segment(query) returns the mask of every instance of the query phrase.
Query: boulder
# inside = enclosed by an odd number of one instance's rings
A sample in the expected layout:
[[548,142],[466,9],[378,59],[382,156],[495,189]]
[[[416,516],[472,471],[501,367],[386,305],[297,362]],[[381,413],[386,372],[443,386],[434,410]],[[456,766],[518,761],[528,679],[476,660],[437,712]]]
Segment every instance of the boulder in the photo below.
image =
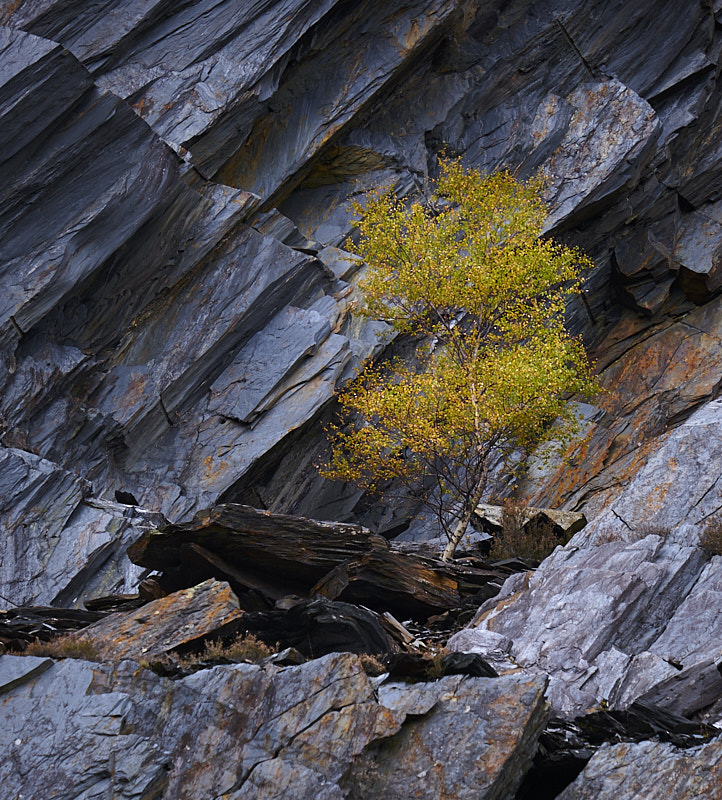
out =
[[426,798],[454,797],[459,800],[514,796],[535,750],[538,737],[546,722],[547,712],[543,698],[544,680],[538,677],[466,678],[451,675],[434,684],[434,694],[419,707],[416,687],[381,686],[380,702],[422,717],[406,723],[399,733],[369,748],[353,767],[344,782],[350,800],[383,797],[398,800],[411,797]]
[[612,800],[635,800],[640,797],[640,787],[643,787],[644,797],[655,800],[672,796],[681,800],[695,800],[699,798],[722,799],[722,741],[714,741],[695,749],[681,751],[669,744],[651,741],[634,744],[621,744],[603,747],[595,754],[579,777],[557,797],[561,800]]
[[515,666],[550,675],[549,698],[556,713],[569,717],[605,704],[611,708],[624,708],[644,696],[675,712],[694,713],[713,701],[720,686],[710,669],[722,660],[718,608],[722,558],[709,559],[699,548],[679,545],[652,534],[635,543],[611,542],[595,546],[558,548],[536,571],[509,577],[499,595],[482,605],[469,631],[462,631],[450,639],[449,647],[490,657],[501,640]]

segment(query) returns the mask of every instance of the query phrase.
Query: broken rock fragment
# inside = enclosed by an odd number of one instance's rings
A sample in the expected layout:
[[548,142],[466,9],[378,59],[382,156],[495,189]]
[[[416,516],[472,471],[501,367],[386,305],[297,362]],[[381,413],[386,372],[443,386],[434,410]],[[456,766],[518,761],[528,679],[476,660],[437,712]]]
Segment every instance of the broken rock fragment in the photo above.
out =
[[[370,747],[354,766],[346,780],[349,800],[366,800],[370,798],[386,798],[390,800],[453,798],[457,800],[479,800],[483,798],[509,798],[513,796],[530,764],[540,734],[548,718],[548,709],[544,700],[545,680],[540,676],[509,676],[495,678],[474,678],[450,676],[420,690],[417,685],[406,686],[395,684],[382,687],[380,699],[392,707],[423,716],[407,720],[399,733]],[[414,701],[421,690],[423,703],[416,706]]]
[[230,631],[242,615],[237,599],[228,585],[211,579],[195,587],[177,592],[149,603],[134,611],[122,613],[114,613],[83,630],[79,638],[90,642],[97,648],[99,655],[114,659],[139,658],[168,652],[177,648],[185,648]]
[[642,796],[647,800],[666,800],[672,796],[676,800],[720,800],[722,796],[722,741],[718,740],[690,750],[679,750],[671,744],[649,741],[632,744],[626,743],[601,748],[590,761],[580,776],[559,796],[559,800],[636,800]]

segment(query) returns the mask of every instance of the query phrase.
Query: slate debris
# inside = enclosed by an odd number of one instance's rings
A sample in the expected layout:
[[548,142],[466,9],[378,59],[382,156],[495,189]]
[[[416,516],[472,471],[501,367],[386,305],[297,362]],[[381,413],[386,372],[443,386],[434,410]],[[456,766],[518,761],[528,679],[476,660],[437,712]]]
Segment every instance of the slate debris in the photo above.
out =
[[36,606],[38,607],[20,607],[0,613],[0,645],[8,651],[22,652],[29,642],[38,640],[46,642],[61,635],[77,631],[105,617],[106,613],[100,610],[89,610],[67,609]]
[[681,750],[696,748],[719,737],[720,729],[666,711],[650,703],[638,701],[625,710],[601,710],[569,720],[552,717],[540,737],[532,768],[527,775],[515,800],[552,800],[581,774],[589,761],[603,745],[626,743],[639,743],[651,740],[668,743]]
[[269,607],[279,599],[290,594],[311,598],[317,595],[366,607],[379,612],[389,612],[399,619],[424,619],[435,614],[462,607],[466,599],[475,604],[498,593],[508,572],[490,567],[479,560],[459,564],[395,549],[385,538],[358,525],[317,521],[289,515],[273,514],[240,504],[223,504],[198,513],[192,522],[166,526],[158,530],[144,533],[127,551],[134,564],[163,573],[158,583],[168,592],[186,588],[210,577],[228,581],[236,592],[242,605],[249,604],[256,610],[259,596],[265,597]]
[[455,652],[430,657],[419,653],[405,652],[394,654],[384,659],[391,679],[416,682],[434,680],[451,675],[465,675],[474,677],[495,678],[499,675],[490,664],[479,655]]
[[289,608],[245,613],[239,621],[240,628],[246,632],[251,633],[270,645],[282,648],[294,648],[308,658],[315,658],[334,652],[386,654],[399,649],[399,645],[387,632],[378,615],[367,609],[346,603],[332,601],[322,597],[311,600],[300,600]]

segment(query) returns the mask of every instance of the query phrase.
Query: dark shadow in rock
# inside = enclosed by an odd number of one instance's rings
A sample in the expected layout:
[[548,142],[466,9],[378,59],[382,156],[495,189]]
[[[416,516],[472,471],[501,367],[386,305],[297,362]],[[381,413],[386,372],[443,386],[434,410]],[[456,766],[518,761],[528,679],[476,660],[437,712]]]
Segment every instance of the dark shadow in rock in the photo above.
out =
[[301,600],[290,608],[246,613],[239,622],[245,631],[253,634],[271,646],[293,647],[309,658],[315,658],[334,652],[388,654],[399,648],[385,631],[376,614],[366,609],[320,597],[313,600]]

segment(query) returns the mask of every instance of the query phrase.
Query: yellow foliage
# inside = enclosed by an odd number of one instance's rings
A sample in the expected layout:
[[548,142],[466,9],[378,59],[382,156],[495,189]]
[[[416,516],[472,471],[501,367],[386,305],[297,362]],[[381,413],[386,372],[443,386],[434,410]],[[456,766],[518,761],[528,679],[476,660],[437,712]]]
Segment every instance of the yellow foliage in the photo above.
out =
[[360,240],[355,251],[369,267],[360,287],[365,302],[360,314],[387,322],[401,333],[421,337],[426,344],[425,369],[417,370],[400,362],[367,368],[339,395],[344,416],[355,423],[331,429],[332,457],[322,474],[370,488],[395,477],[411,483],[428,475],[438,482],[442,495],[462,505],[461,518],[451,537],[453,546],[458,527],[464,528],[486,487],[491,460],[531,448],[548,438],[553,419],[571,420],[566,399],[571,394],[590,394],[596,388],[582,344],[568,333],[563,320],[567,298],[580,291],[579,272],[592,264],[581,252],[541,237],[547,212],[541,197],[541,180],[519,182],[506,171],[483,177],[478,171],[466,171],[457,160],[441,160],[441,175],[430,203],[407,206],[389,191],[378,191],[364,206],[356,205]]

